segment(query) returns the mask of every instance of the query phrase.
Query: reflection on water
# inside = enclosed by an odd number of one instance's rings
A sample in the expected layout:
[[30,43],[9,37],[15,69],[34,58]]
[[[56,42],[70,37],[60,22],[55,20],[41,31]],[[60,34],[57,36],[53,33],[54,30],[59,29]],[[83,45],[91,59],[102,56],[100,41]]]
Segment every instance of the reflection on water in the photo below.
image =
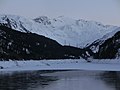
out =
[[112,72],[104,72],[101,76],[102,81],[103,80],[109,85],[113,88],[115,88],[115,90],[120,90],[120,72],[110,71]]
[[47,76],[41,76],[43,77],[40,76],[41,72],[35,71],[37,72],[15,72],[11,74],[12,73],[8,74],[10,73],[6,74],[4,74],[0,75],[0,90],[27,90],[36,88],[38,86],[44,88],[47,84],[48,86],[50,82],[51,83],[56,80],[57,80],[56,77],[47,77],[49,76],[45,77]]
[[63,71],[51,72],[47,73],[42,71],[33,71],[29,72],[18,72],[2,74],[2,72],[0,72],[0,90],[120,90],[120,72],[109,72],[91,71]]

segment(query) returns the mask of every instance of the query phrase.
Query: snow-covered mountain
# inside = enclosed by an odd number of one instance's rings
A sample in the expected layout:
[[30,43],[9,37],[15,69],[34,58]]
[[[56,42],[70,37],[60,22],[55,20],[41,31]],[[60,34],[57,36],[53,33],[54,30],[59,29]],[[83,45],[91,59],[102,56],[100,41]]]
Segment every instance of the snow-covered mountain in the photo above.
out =
[[114,34],[115,35],[110,38],[104,41],[105,42],[100,45],[99,46],[99,51],[97,52],[95,57],[100,59],[103,58],[105,59],[110,58],[111,59],[116,58],[120,58],[120,31],[119,31]]
[[110,32],[106,34],[101,38],[98,39],[91,44],[85,47],[91,49],[93,51],[91,52],[97,53],[99,50],[101,45],[105,43],[105,41],[109,40],[108,39],[113,37],[116,33],[120,31],[120,27],[117,28],[111,32]]
[[[82,48],[89,45],[94,41],[103,37],[104,35],[105,39],[111,37],[112,37],[110,33],[110,36],[109,33],[116,31],[115,30],[119,31],[120,30],[119,27],[115,26],[108,25],[104,25],[100,23],[92,21],[88,21],[80,19],[78,20],[73,19],[62,16],[55,18],[51,19],[46,16],[41,16],[37,18],[33,19],[27,19],[20,16],[10,15],[0,15],[0,24],[5,25],[11,28],[19,31],[28,33],[30,32],[45,36],[46,37],[50,38],[54,40],[55,40],[62,45],[68,45],[77,47],[81,47]],[[105,37],[105,35],[109,35],[108,36]]]

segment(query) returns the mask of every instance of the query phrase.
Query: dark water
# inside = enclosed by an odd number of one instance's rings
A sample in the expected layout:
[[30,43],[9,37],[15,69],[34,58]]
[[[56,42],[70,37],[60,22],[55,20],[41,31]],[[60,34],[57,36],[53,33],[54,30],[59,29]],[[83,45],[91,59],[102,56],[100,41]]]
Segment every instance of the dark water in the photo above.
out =
[[92,71],[30,71],[28,72],[18,72],[6,73],[0,72],[0,90],[120,90],[120,72],[110,72]]

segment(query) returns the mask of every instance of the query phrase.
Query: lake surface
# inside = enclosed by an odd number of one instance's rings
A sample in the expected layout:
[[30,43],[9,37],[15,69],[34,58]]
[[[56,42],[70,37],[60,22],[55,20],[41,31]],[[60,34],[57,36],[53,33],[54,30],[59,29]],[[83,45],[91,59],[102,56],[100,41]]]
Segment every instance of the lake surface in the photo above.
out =
[[94,71],[29,71],[25,72],[9,72],[3,73],[5,72],[0,72],[0,90],[120,90],[120,72],[116,72],[110,71],[112,72]]

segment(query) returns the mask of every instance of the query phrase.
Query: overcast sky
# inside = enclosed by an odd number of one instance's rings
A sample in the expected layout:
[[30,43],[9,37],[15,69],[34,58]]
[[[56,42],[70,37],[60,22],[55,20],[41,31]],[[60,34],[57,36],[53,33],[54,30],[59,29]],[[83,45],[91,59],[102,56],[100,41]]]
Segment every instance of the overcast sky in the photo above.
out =
[[10,14],[23,16],[31,18],[35,18],[36,17],[46,15],[44,16],[53,17],[64,16],[77,19],[81,19],[97,21],[102,22],[104,24],[109,24],[116,25],[120,26],[120,0],[0,0],[0,14]]

